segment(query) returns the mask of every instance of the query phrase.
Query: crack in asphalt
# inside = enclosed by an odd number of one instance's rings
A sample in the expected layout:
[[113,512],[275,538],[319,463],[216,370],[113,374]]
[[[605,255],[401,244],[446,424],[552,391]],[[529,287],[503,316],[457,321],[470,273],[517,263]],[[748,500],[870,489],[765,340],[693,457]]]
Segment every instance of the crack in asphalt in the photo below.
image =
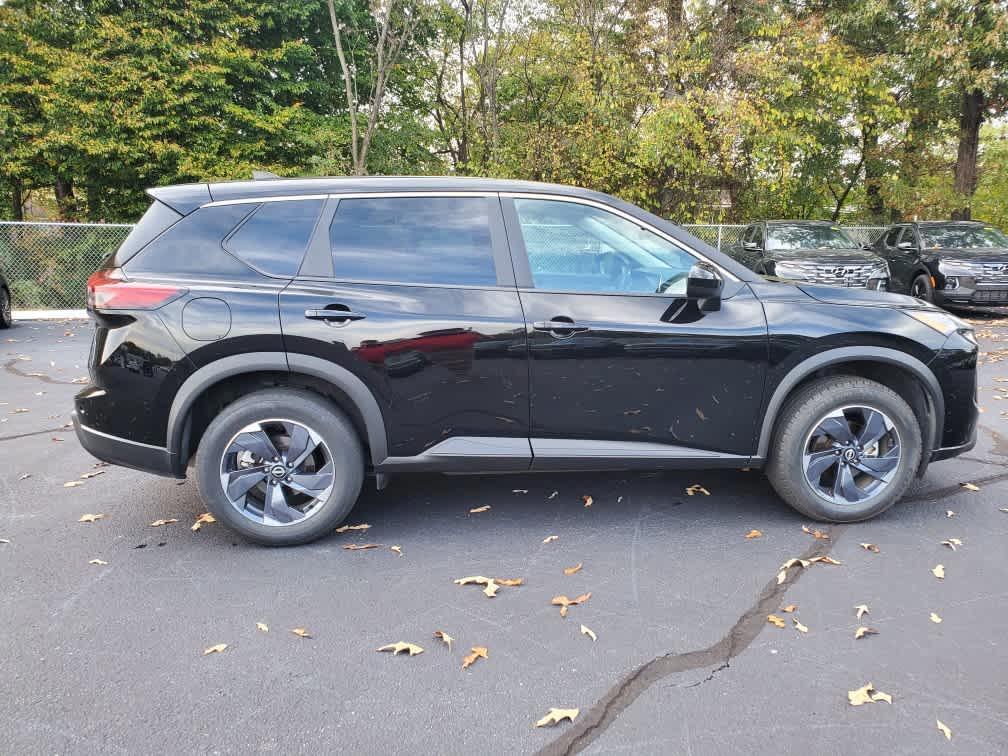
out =
[[[778,584],[776,575],[761,591],[755,602],[720,640],[707,648],[676,654],[661,655],[638,667],[609,690],[572,728],[537,752],[539,756],[565,756],[581,752],[602,735],[609,726],[648,689],[664,678],[684,672],[719,665],[706,679],[694,684],[699,685],[711,679],[720,671],[728,668],[729,662],[747,648],[759,635],[767,624],[766,616],[777,610],[783,597],[791,585],[798,581],[806,570],[791,568],[783,582]],[[828,540],[817,540],[798,558],[807,559],[829,555],[835,540],[831,529]]]
[[72,385],[82,385],[72,380],[68,381],[56,379],[41,372],[34,372],[28,373],[20,371],[15,367],[22,361],[16,358],[4,364],[5,371],[17,376],[30,379],[36,379],[49,384]]

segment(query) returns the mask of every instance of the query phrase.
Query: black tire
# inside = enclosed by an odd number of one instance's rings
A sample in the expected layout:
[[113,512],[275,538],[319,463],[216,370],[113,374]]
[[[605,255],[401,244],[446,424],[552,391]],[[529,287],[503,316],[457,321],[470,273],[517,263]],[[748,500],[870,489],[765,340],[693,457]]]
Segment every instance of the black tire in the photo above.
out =
[[5,288],[0,287],[0,329],[6,329],[11,327],[13,323],[12,308],[12,303],[9,291]]
[[[200,442],[195,465],[199,491],[209,511],[221,522],[250,540],[267,546],[283,546],[307,543],[331,532],[351,511],[360,493],[365,471],[364,449],[351,422],[340,410],[316,394],[304,390],[276,388],[256,392],[227,405],[209,425]],[[302,424],[316,433],[330,452],[326,455],[332,465],[333,480],[331,493],[302,520],[281,525],[255,521],[240,512],[227,496],[221,480],[222,463],[232,441],[247,425],[280,419]],[[265,491],[273,481],[267,474],[261,490]]]
[[[922,435],[919,423],[912,409],[900,396],[886,386],[864,378],[852,376],[828,376],[814,381],[800,389],[782,408],[772,442],[766,473],[774,488],[784,501],[805,516],[819,521],[840,523],[861,521],[875,516],[889,508],[901,498],[912,484],[921,459],[922,449]],[[828,494],[817,491],[805,476],[804,454],[811,435],[821,421],[832,412],[848,407],[866,407],[885,413],[896,432],[900,449],[899,461],[888,481],[875,492],[861,501],[837,503],[828,499]]]
[[923,273],[916,276],[911,283],[909,294],[914,297],[930,303],[934,303],[934,289],[930,275]]

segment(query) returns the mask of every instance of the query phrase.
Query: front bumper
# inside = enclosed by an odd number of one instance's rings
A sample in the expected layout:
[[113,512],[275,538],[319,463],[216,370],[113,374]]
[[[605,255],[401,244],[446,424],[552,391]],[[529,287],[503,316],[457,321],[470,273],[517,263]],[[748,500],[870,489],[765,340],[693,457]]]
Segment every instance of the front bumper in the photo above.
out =
[[963,277],[958,279],[958,286],[953,289],[944,288],[935,290],[934,295],[935,303],[940,305],[963,306],[1008,306],[1008,285],[985,285],[981,283],[975,283],[971,279]]
[[72,417],[76,434],[82,447],[91,454],[101,460],[114,464],[160,475],[179,478],[185,477],[176,472],[175,456],[163,447],[154,446],[133,441],[99,431],[82,424],[75,410]]

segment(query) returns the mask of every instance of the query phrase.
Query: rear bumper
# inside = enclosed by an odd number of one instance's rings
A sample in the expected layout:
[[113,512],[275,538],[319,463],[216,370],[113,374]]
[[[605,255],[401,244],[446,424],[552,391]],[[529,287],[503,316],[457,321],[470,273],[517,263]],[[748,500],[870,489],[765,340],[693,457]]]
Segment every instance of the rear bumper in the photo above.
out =
[[79,441],[83,448],[98,459],[114,464],[164,476],[180,478],[185,477],[176,472],[175,456],[163,447],[154,446],[133,441],[98,431],[81,423],[75,411],[73,417],[74,428]]

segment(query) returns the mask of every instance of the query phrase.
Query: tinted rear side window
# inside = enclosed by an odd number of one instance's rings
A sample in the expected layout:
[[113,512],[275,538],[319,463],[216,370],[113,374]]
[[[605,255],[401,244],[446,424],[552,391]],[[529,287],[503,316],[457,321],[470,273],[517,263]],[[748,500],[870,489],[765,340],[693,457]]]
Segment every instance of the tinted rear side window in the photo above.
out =
[[342,280],[361,280],[416,284],[450,284],[474,286],[494,286],[497,282],[491,243],[489,198],[483,197],[397,197],[399,198],[345,199],[340,201],[330,228],[335,278]]
[[246,204],[202,207],[172,226],[141,251],[127,266],[127,271],[163,275],[206,276],[214,277],[245,278],[256,275],[254,271],[224,250],[221,241],[257,206]]
[[235,256],[266,274],[290,278],[297,274],[321,208],[322,199],[267,202],[261,205],[225,242],[224,247]]
[[120,266],[130,259],[142,248],[159,234],[183,217],[180,214],[159,201],[154,201],[120,246],[115,256],[115,263]]

